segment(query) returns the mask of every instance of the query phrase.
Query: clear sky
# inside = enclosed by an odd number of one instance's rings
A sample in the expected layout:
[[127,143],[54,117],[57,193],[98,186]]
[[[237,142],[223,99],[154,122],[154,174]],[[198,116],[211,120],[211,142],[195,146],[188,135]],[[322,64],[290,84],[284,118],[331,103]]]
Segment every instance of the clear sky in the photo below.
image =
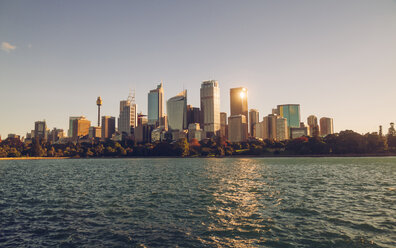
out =
[[396,0],[293,1],[236,1],[224,0],[194,1],[190,0],[126,1],[36,1],[0,0],[0,134],[4,139],[9,132],[24,135],[34,127],[34,121],[45,119],[49,128],[57,127],[67,130],[69,116],[84,115],[96,124],[97,108],[95,102],[98,95],[103,98],[102,115],[118,116],[120,100],[127,98],[130,89],[135,89],[139,112],[147,113],[147,93],[163,80],[166,100],[186,88],[188,92],[188,103],[199,107],[199,90],[202,80],[218,79],[221,90],[221,111],[229,113],[229,88],[243,86],[249,89],[249,108],[257,108],[260,113],[260,119],[278,104],[301,103],[301,117],[304,122],[309,114],[334,118],[335,131],[351,129],[361,133],[377,131],[380,124],[387,130],[390,122],[396,122]]

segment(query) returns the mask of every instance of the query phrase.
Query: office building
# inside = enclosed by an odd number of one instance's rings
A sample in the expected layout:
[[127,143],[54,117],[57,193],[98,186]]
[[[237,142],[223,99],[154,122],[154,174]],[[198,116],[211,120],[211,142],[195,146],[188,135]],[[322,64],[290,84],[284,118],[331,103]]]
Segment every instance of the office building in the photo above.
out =
[[153,129],[153,125],[143,124],[145,125],[140,125],[135,128],[134,131],[135,141],[138,143],[142,144],[151,142],[151,134],[154,128]]
[[241,142],[246,141],[248,137],[247,128],[247,123],[246,119],[247,119],[245,115],[233,115],[235,116],[230,116],[228,119],[229,131],[228,135],[229,141],[234,142]]
[[231,88],[230,91],[230,104],[231,116],[236,115],[244,115],[247,119],[248,117],[248,108],[247,93],[247,89],[243,87],[239,87],[241,88]]
[[265,138],[263,139],[267,139],[276,140],[277,138],[277,119],[281,117],[279,116],[274,114],[270,114],[262,119],[265,124],[265,127],[266,133],[264,133]]
[[277,141],[281,141],[285,140],[289,138],[289,129],[287,125],[287,119],[279,116],[276,116],[276,139]]
[[120,101],[120,112],[118,120],[118,131],[122,134],[126,136],[131,136],[133,130],[137,125],[138,118],[137,115],[137,106],[135,103],[135,99],[133,95],[134,94],[130,94],[127,100],[124,100]]
[[227,117],[227,113],[223,112],[220,112],[220,137],[222,137],[228,139],[228,132]]
[[289,128],[292,127],[299,127],[300,125],[300,105],[298,104],[286,104],[284,105],[278,105],[277,108],[277,114],[282,117],[287,119],[287,123]]
[[300,127],[294,127],[290,128],[290,137],[291,139],[295,139],[301,137],[310,135],[309,134],[309,127],[305,126],[305,125],[302,121],[300,124]]
[[163,86],[162,82],[158,85],[156,89],[151,90],[148,94],[148,124],[156,126],[162,125],[160,122],[162,117],[164,116],[164,93]]
[[323,116],[320,120],[320,135],[322,136],[326,136],[334,133],[333,120],[332,118],[324,117]]
[[197,139],[199,141],[203,140],[202,139],[203,130],[200,129],[200,127],[199,123],[190,123],[188,127],[188,139],[189,143],[192,139]]
[[141,112],[140,114],[139,112],[137,119],[138,117],[138,122],[137,126],[144,125],[148,124],[148,120],[147,115],[145,115]]
[[177,130],[181,131],[185,129],[187,129],[187,92],[188,91],[184,90],[176,96],[171,98],[167,101],[168,126],[169,130]]
[[47,126],[45,121],[37,121],[35,122],[34,137],[37,138],[41,140],[47,140]]
[[62,129],[53,128],[49,133],[48,140],[49,142],[54,143],[58,142],[62,137],[63,139],[65,135],[64,134],[64,130]]
[[101,129],[102,131],[101,127],[99,127],[91,126],[89,129],[89,138],[93,139],[97,138],[101,138],[102,134]]
[[112,138],[112,135],[116,132],[115,127],[115,117],[107,116],[102,116],[102,121],[101,134],[101,138],[104,139],[108,139]]
[[315,115],[311,115],[307,117],[308,131],[308,135],[314,137],[319,136],[319,127],[317,117]]
[[187,125],[191,124],[192,123],[197,123],[201,124],[201,113],[200,108],[196,107],[192,107],[191,105],[187,105]]
[[202,128],[205,132],[204,137],[210,137],[219,133],[220,129],[220,89],[217,81],[213,80],[209,80],[211,81],[206,81],[202,82],[200,90],[200,94],[201,114],[202,118],[201,120]]
[[69,122],[68,137],[72,137],[73,135],[73,121],[76,120],[81,119],[85,119],[85,116],[72,116],[70,117],[69,118]]
[[77,140],[89,135],[89,129],[91,125],[91,122],[84,117],[85,118],[82,118],[74,119],[72,122],[72,132],[73,130],[72,136],[73,140]]
[[256,137],[255,124],[257,124],[259,121],[259,114],[258,110],[254,109],[251,109],[249,113],[249,124],[250,130],[249,130],[251,138],[252,137]]
[[[248,100],[247,89],[243,87],[238,87],[240,88],[231,88],[230,91],[230,110],[231,116],[238,115],[244,115],[246,118],[246,123],[248,123],[248,117],[249,119],[248,112]],[[243,131],[247,133],[248,133],[248,129],[249,127],[250,126],[246,125],[246,131]]]

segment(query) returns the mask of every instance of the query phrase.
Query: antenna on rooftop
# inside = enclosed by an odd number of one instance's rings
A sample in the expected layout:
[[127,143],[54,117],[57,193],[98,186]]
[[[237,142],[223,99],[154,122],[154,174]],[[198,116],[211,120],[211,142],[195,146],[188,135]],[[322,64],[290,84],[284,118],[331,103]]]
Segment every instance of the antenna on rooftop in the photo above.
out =
[[134,104],[135,102],[135,89],[131,89],[127,100]]

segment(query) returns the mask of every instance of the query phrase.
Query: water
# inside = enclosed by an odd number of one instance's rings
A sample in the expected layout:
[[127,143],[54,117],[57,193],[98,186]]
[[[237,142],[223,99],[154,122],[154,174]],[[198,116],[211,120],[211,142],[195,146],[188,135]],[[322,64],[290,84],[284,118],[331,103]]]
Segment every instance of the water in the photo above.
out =
[[396,247],[396,158],[271,158],[171,159],[108,159],[0,161],[0,247],[184,247]]

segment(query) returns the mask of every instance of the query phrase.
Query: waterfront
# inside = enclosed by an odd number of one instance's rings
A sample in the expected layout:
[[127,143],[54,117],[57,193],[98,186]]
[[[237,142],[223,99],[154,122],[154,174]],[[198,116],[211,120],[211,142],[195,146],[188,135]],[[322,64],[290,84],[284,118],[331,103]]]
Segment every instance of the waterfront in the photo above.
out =
[[379,158],[239,158],[207,159],[201,158],[119,159],[45,160],[18,160],[0,161],[0,247],[30,246],[95,247],[176,247],[396,247],[396,157]]

